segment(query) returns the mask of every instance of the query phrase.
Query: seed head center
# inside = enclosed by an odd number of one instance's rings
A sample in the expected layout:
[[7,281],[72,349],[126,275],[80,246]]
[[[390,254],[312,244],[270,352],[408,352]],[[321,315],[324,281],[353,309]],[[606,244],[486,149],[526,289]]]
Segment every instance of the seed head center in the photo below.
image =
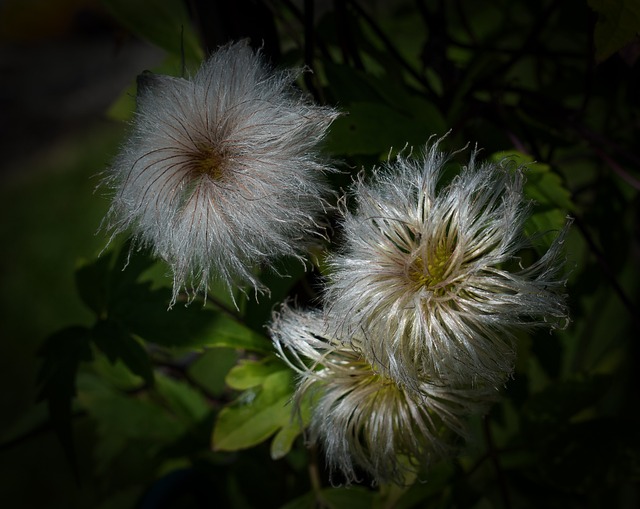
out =
[[409,268],[408,275],[411,280],[418,286],[427,288],[436,291],[443,291],[446,278],[450,265],[452,253],[451,247],[445,242],[441,242],[433,249],[429,249],[424,257],[420,256],[416,257]]
[[224,175],[226,160],[225,154],[219,149],[207,144],[198,144],[196,150],[192,156],[190,167],[193,173],[199,176],[205,175],[214,180],[221,180]]

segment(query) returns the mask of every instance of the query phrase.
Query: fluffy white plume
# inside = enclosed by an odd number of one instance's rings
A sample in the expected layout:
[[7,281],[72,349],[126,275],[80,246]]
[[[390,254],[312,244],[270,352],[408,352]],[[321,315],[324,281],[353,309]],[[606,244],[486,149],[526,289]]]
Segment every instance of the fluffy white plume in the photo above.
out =
[[174,282],[174,302],[180,289],[206,292],[211,277],[218,277],[231,291],[234,284],[250,284],[258,291],[266,291],[252,271],[257,266],[270,264],[274,257],[282,255],[300,256],[316,226],[315,218],[322,211],[328,190],[322,178],[323,171],[331,169],[319,159],[317,147],[337,113],[334,109],[313,105],[291,86],[299,71],[274,71],[243,42],[223,47],[213,54],[192,79],[146,74],[139,78],[138,107],[131,135],[110,169],[106,184],[114,189],[113,203],[105,224],[115,234],[130,229],[137,243],[149,246],[172,267]]
[[271,327],[272,337],[280,355],[300,374],[296,398],[299,404],[304,397],[311,397],[313,402],[309,434],[310,442],[319,444],[324,451],[330,469],[341,473],[348,483],[358,479],[358,471],[365,472],[378,482],[403,482],[405,476],[413,474],[432,459],[446,454],[454,449],[456,438],[465,437],[465,419],[469,414],[482,412],[498,396],[498,390],[487,387],[467,387],[445,383],[425,376],[419,383],[406,386],[375,370],[358,349],[358,344],[347,344],[329,333],[336,328],[321,311],[300,311],[285,305],[275,317]]
[[476,153],[449,183],[442,183],[441,175],[448,157],[439,151],[437,143],[428,147],[423,157],[414,159],[398,156],[394,162],[375,172],[370,182],[359,177],[352,190],[357,202],[355,211],[343,210],[343,250],[329,260],[331,272],[325,298],[325,308],[336,317],[338,328],[334,335],[345,338],[364,336],[362,347],[367,359],[380,371],[409,385],[427,372],[440,379],[494,385],[503,383],[514,366],[513,329],[538,325],[553,325],[566,320],[567,311],[564,300],[564,286],[557,273],[562,264],[560,253],[563,233],[543,257],[526,268],[519,267],[518,254],[529,244],[522,231],[529,207],[523,197],[523,175],[521,169],[509,169],[500,164],[476,164]]

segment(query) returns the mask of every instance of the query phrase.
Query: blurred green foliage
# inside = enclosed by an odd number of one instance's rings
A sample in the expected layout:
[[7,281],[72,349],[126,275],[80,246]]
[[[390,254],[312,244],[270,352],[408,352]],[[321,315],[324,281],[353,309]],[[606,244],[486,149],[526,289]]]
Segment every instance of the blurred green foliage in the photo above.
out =
[[[123,33],[164,49],[167,59],[158,69],[193,70],[211,42],[249,36],[278,65],[306,65],[310,70],[299,84],[319,101],[337,105],[345,114],[333,125],[325,150],[342,164],[343,174],[334,176],[336,188],[347,185],[354,173],[412,145],[416,151],[433,135],[451,134],[443,142],[450,150],[477,143],[484,157],[513,159],[528,166],[526,193],[534,202],[528,232],[559,230],[568,214],[575,218],[567,246],[572,323],[563,332],[520,334],[517,370],[491,414],[473,423],[473,437],[459,458],[433,466],[408,487],[330,487],[319,451],[304,449],[299,423],[289,420],[293,373],[274,355],[264,326],[274,305],[289,296],[303,303],[313,299],[323,263],[308,271],[283,259],[283,276],[263,274],[272,295],[257,302],[237,294],[238,309],[225,291],[214,290],[207,304],[167,308],[171,294],[165,268],[146,254],[115,243],[98,257],[108,239],[94,235],[107,206],[91,178],[106,166],[127,126],[116,119],[68,142],[66,148],[20,178],[8,177],[0,192],[3,247],[2,280],[2,420],[0,427],[0,464],[5,472],[0,497],[9,507],[188,508],[212,507],[523,508],[637,507],[640,503],[640,445],[638,397],[639,170],[640,88],[640,17],[636,1],[526,0],[343,2],[238,2],[239,10],[198,1],[128,2],[75,2],[107,18],[114,47]],[[125,119],[133,114],[129,88],[110,111],[111,118]],[[217,7],[218,32],[211,32],[211,10]],[[265,17],[257,25],[248,19],[257,7]]]

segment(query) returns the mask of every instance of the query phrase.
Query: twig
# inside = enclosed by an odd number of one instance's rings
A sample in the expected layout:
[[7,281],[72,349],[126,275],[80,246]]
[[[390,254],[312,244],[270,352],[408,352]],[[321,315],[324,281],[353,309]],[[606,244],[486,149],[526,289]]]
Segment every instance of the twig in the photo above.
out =
[[[0,452],[4,452],[20,445],[39,435],[50,432],[55,432],[55,428],[50,418],[47,420],[41,423],[17,436],[0,444]],[[73,419],[86,416],[87,412],[83,410],[80,410],[73,413],[70,417]]]
[[383,44],[388,52],[398,61],[403,68],[427,90],[432,97],[437,97],[437,95],[425,77],[420,74],[400,53],[383,31],[368,13],[354,0],[349,0],[349,3],[369,26],[377,36]]
[[360,70],[364,70],[364,65],[359,55],[357,46],[354,42],[350,29],[349,24],[348,14],[344,0],[335,0],[334,5],[338,38],[344,62],[347,65],[351,59],[355,68]]
[[616,276],[606,260],[602,252],[598,247],[590,234],[581,218],[573,213],[574,223],[580,231],[588,246],[596,258],[599,264],[612,285],[614,291],[623,305],[627,310],[631,318],[631,322],[636,330],[640,332],[640,318],[638,315],[638,311],[617,280]]
[[592,148],[594,151],[609,167],[612,170],[621,178],[632,187],[636,189],[636,190],[640,190],[640,181],[631,175],[614,160],[598,147],[592,146]]

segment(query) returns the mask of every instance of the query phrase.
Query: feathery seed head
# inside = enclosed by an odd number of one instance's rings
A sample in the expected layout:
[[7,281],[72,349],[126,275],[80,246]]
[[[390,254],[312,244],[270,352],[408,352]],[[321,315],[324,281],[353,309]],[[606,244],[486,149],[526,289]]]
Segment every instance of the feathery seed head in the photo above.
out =
[[316,230],[316,218],[323,210],[329,189],[322,179],[322,173],[331,169],[319,158],[318,145],[337,113],[334,109],[313,105],[292,87],[298,71],[271,71],[259,53],[255,53],[243,42],[222,47],[210,57],[191,80],[143,73],[139,80],[138,106],[131,136],[110,169],[106,184],[114,190],[113,202],[106,220],[107,228],[116,234],[130,228],[137,243],[149,246],[172,267],[174,278],[174,302],[180,289],[206,291],[211,277],[217,277],[231,290],[234,284],[250,284],[258,291],[267,291],[254,275],[253,269],[260,264],[269,265],[275,256],[292,255],[300,257],[306,238]]
[[391,482],[402,483],[406,475],[414,473],[432,459],[454,451],[456,437],[465,437],[465,419],[469,414],[484,411],[487,405],[496,399],[497,391],[487,387],[481,389],[447,384],[425,377],[419,383],[409,387],[376,370],[356,348],[328,335],[328,331],[336,328],[325,321],[329,318],[320,311],[299,311],[285,305],[275,318],[271,328],[272,338],[281,355],[300,375],[296,398],[298,402],[310,392],[314,400],[309,431],[310,443],[319,443],[324,451],[331,471],[339,471],[348,483],[357,480],[359,471],[368,473],[376,482]]
[[343,209],[344,248],[328,260],[331,272],[325,295],[325,309],[338,318],[336,335],[344,338],[363,337],[362,351],[376,369],[408,384],[426,372],[443,379],[494,385],[504,383],[514,365],[513,328],[553,324],[566,319],[563,284],[557,277],[561,262],[562,232],[543,258],[528,267],[509,270],[528,243],[522,232],[529,208],[523,197],[523,170],[509,171],[498,164],[477,164],[475,151],[468,164],[446,185],[439,184],[446,157],[434,144],[427,148],[423,159],[409,159],[401,155],[366,182],[362,176],[354,183],[356,210]]

